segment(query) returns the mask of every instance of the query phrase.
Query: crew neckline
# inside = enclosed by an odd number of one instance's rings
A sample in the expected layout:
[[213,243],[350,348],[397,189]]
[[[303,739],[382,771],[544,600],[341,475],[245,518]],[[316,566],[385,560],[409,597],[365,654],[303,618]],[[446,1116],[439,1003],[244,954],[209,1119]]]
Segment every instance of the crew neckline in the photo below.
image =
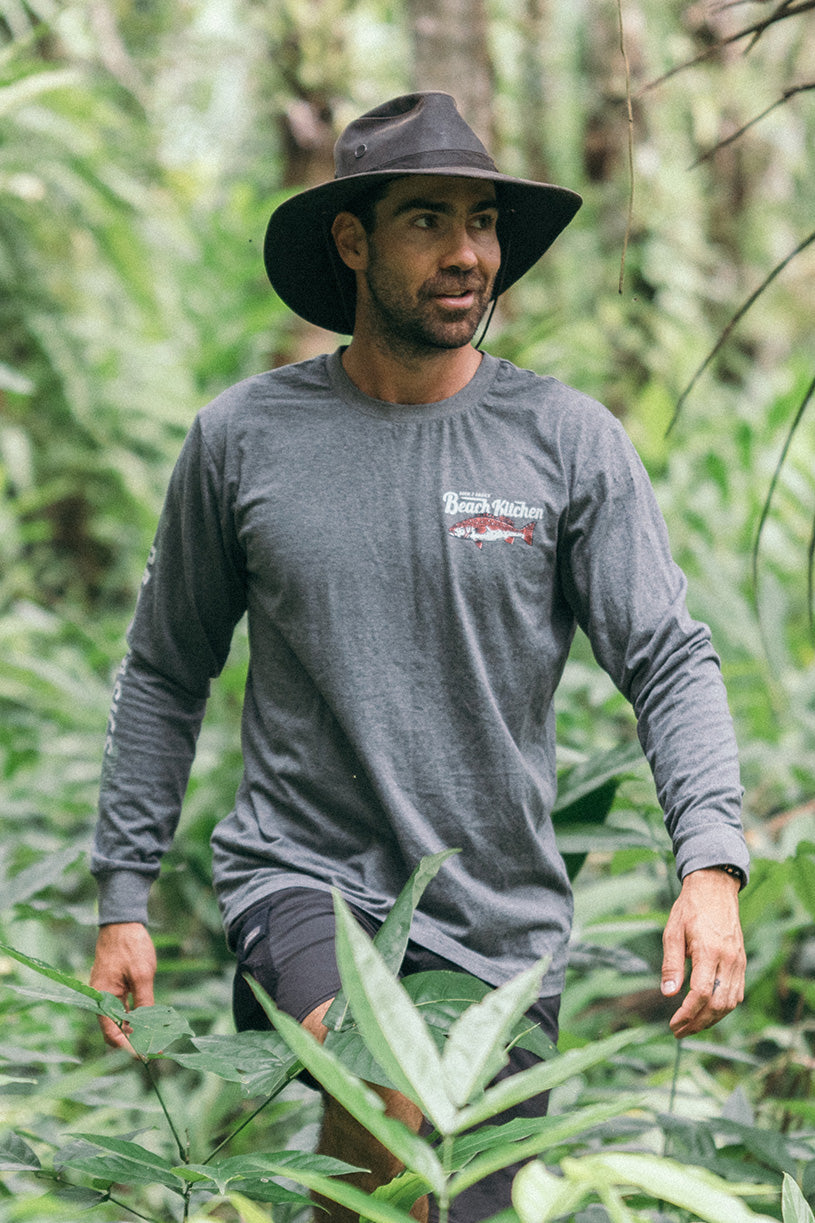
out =
[[414,404],[393,403],[372,398],[360,390],[348,375],[342,363],[342,355],[345,345],[326,356],[326,366],[333,390],[347,405],[360,414],[396,423],[438,419],[459,414],[481,402],[494,381],[501,361],[487,353],[482,353],[482,359],[472,378],[462,389],[452,396],[435,402]]

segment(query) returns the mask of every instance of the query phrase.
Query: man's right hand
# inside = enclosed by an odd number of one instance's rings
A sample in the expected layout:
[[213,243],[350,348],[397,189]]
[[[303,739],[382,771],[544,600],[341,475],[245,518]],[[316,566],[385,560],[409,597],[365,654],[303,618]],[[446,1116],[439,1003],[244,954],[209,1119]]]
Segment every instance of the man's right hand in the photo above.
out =
[[[142,1006],[149,1006],[154,1004],[153,985],[156,968],[156,951],[146,927],[138,922],[106,924],[100,928],[90,982],[92,988],[109,993],[120,999],[127,1010]],[[115,1048],[131,1049],[127,1036],[112,1020],[100,1016],[100,1025],[106,1042]]]

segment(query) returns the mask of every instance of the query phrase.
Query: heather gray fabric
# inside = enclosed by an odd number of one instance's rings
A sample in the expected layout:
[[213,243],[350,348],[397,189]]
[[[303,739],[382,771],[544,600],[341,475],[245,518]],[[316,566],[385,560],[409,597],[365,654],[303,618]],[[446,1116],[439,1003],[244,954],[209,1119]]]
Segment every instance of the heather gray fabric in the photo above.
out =
[[571,891],[549,819],[555,795],[554,697],[577,622],[586,630],[598,660],[633,704],[681,874],[720,862],[749,866],[739,818],[740,790],[732,725],[709,632],[685,611],[685,579],[670,558],[664,524],[645,473],[620,424],[599,404],[557,382],[488,356],[460,394],[436,404],[407,406],[373,402],[349,382],[338,353],[249,378],[199,413],[174,472],[114,694],[92,867],[99,880],[101,921],[146,920],[147,893],[174,831],[211,679],[223,667],[235,623],[247,608],[251,657],[242,724],[244,773],[235,804],[212,836],[215,886],[227,929],[266,893],[291,886],[338,887],[348,899],[381,921],[418,859],[446,847],[460,847],[426,892],[412,932],[414,940],[496,985],[546,953],[552,957],[542,994],[561,991],[572,911]]

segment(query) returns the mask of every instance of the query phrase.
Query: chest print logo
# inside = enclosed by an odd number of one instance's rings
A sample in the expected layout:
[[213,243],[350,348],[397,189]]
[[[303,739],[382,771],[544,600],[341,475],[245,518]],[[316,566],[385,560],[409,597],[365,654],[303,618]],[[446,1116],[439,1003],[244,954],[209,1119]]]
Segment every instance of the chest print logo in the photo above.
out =
[[511,544],[517,538],[532,546],[533,541],[534,521],[518,528],[512,518],[485,514],[463,520],[450,527],[448,532],[456,538],[471,539],[480,550],[485,542],[501,540]]
[[517,538],[529,545],[533,545],[533,534],[536,522],[544,517],[544,509],[540,506],[531,506],[522,501],[509,501],[483,494],[450,491],[443,495],[444,514],[455,516],[462,514],[468,515],[447,528],[453,537],[473,541],[479,550],[488,542],[501,541],[512,544]]

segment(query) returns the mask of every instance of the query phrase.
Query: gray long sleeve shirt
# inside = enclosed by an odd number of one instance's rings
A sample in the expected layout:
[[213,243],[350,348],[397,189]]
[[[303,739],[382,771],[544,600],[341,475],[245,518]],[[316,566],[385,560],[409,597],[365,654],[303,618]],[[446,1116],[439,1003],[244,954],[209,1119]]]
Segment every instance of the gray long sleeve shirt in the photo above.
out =
[[247,610],[251,658],[242,719],[243,775],[235,805],[213,832],[214,882],[227,929],[262,896],[287,886],[337,887],[350,900],[382,919],[421,856],[458,846],[426,893],[412,928],[414,939],[491,983],[499,984],[543,954],[552,956],[543,994],[562,988],[571,918],[571,892],[550,819],[556,789],[554,695],[577,623],[587,632],[597,659],[634,706],[642,745],[653,772],[680,874],[725,861],[747,868],[735,741],[710,632],[686,613],[684,577],[670,557],[666,531],[645,472],[619,423],[601,405],[560,384],[486,355],[470,384],[450,399],[426,405],[395,405],[366,398],[347,377],[337,353],[248,379],[200,412],[175,468],[142,588],[112,706],[92,867],[100,886],[100,921],[145,920],[148,890],[175,830],[211,679],[224,665],[235,624]]

